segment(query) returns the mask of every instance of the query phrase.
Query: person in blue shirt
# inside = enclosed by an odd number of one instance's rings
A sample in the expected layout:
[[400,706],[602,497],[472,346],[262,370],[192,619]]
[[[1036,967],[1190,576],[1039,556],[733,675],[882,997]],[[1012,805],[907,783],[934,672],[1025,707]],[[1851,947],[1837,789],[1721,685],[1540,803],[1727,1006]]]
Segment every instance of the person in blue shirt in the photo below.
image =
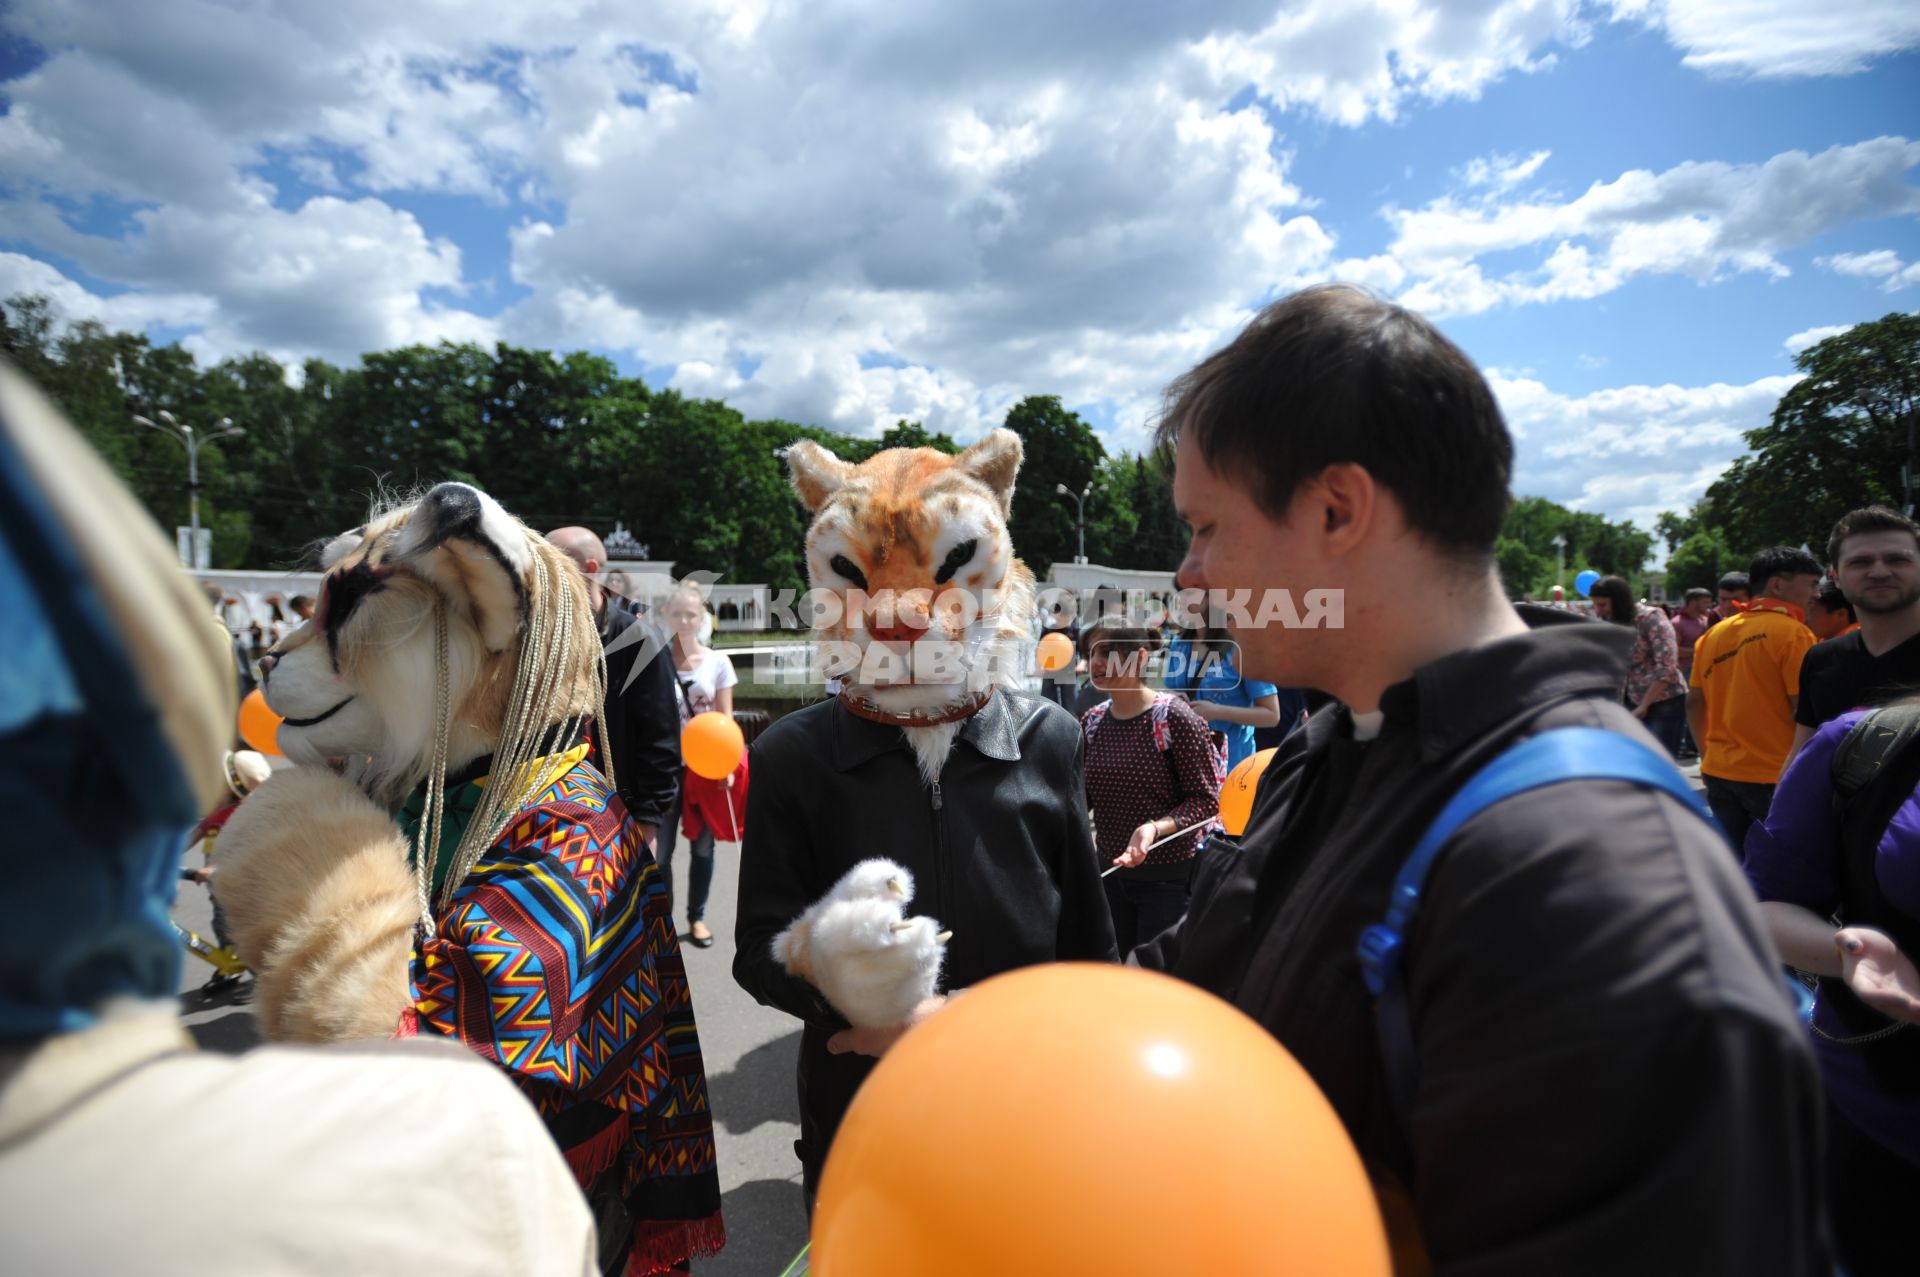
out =
[[1186,662],[1183,686],[1191,688],[1192,708],[1225,738],[1229,771],[1255,752],[1255,730],[1278,724],[1281,713],[1276,685],[1242,677],[1239,669],[1237,650],[1224,629],[1210,628],[1198,632],[1198,637],[1183,645]]

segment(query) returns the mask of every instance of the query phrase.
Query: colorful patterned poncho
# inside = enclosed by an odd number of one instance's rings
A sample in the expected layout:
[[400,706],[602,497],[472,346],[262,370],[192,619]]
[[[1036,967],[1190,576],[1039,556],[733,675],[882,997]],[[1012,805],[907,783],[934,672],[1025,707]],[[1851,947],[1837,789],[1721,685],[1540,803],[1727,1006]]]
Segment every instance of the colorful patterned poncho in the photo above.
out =
[[[641,1277],[724,1245],[711,1116],[687,977],[660,872],[605,777],[577,751],[551,757],[547,782],[519,810],[436,917],[435,935],[414,954],[415,1009],[401,1031],[452,1037],[504,1068],[538,1109],[584,1189],[599,1200],[613,1184],[634,1225],[626,1272]],[[442,847],[456,846],[485,781],[449,779]],[[417,795],[399,815],[410,831],[418,805]],[[609,1227],[601,1200],[595,1201],[603,1232]]]

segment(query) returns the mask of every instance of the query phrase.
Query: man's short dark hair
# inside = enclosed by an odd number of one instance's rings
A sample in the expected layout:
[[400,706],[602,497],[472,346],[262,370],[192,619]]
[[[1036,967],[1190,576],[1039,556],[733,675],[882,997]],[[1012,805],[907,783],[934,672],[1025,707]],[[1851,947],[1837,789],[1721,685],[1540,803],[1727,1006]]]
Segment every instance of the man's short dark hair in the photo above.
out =
[[1714,596],[1713,592],[1704,587],[1690,587],[1685,591],[1683,605],[1690,604],[1697,599],[1707,599],[1711,600]]
[[1830,614],[1842,612],[1846,613],[1850,623],[1858,620],[1853,606],[1847,599],[1838,585],[1829,583],[1817,594],[1817,600],[1822,608]]
[[1299,291],[1266,307],[1231,343],[1170,384],[1155,442],[1164,455],[1188,429],[1211,470],[1223,476],[1247,476],[1248,490],[1269,518],[1282,521],[1300,487],[1334,464],[1357,463],[1396,497],[1411,528],[1442,549],[1473,559],[1490,558],[1510,503],[1512,442],[1493,395],[1473,361],[1423,317],[1351,285],[1321,285]]
[[1776,546],[1762,550],[1753,557],[1748,572],[1749,581],[1763,595],[1773,578],[1804,575],[1821,576],[1822,567],[1810,552],[1796,547]]
[[1723,575],[1717,584],[1718,589],[1724,591],[1738,591],[1745,594],[1751,595],[1751,585],[1749,575],[1744,572],[1732,571]]
[[313,597],[302,594],[291,596],[288,605],[291,608],[297,608],[303,605],[311,608],[313,604]]
[[1826,547],[1828,565],[1838,569],[1843,542],[1851,536],[1881,532],[1903,532],[1915,539],[1916,547],[1920,549],[1920,524],[1891,508],[1883,505],[1874,505],[1850,511],[1836,522]]

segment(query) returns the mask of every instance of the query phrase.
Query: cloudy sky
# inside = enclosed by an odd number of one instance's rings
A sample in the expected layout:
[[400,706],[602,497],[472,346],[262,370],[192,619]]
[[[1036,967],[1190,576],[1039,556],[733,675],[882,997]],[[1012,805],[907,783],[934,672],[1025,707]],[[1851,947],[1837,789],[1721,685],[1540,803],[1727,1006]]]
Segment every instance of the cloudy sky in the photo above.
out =
[[0,16],[0,294],[46,292],[66,313],[181,341],[208,360],[254,349],[350,362],[363,351],[444,338],[604,351],[653,384],[725,398],[744,410],[870,433],[904,416],[969,439],[1027,393],[1057,393],[1099,425],[1112,447],[1138,447],[1163,386],[1279,292],[1330,277],[1363,282],[1433,316],[1490,372],[1521,445],[1517,489],[1642,523],[1697,496],[1793,379],[1792,352],[1842,326],[1920,306],[1920,5],[1911,0],[981,0],[932,6],[845,0],[662,3],[370,0],[15,0]]

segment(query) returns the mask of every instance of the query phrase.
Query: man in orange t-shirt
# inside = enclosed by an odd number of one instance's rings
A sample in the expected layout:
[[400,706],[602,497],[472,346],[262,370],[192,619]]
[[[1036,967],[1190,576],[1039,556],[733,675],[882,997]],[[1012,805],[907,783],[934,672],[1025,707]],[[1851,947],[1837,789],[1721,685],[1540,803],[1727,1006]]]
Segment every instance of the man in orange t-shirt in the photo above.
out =
[[1687,706],[1689,724],[1702,753],[1701,770],[1710,807],[1738,850],[1750,825],[1766,817],[1775,785],[1792,746],[1801,659],[1816,640],[1805,622],[1805,609],[1815,596],[1821,573],[1819,562],[1806,550],[1774,546],[1755,555],[1749,574],[1756,596],[1725,621],[1712,627],[1696,642]]

